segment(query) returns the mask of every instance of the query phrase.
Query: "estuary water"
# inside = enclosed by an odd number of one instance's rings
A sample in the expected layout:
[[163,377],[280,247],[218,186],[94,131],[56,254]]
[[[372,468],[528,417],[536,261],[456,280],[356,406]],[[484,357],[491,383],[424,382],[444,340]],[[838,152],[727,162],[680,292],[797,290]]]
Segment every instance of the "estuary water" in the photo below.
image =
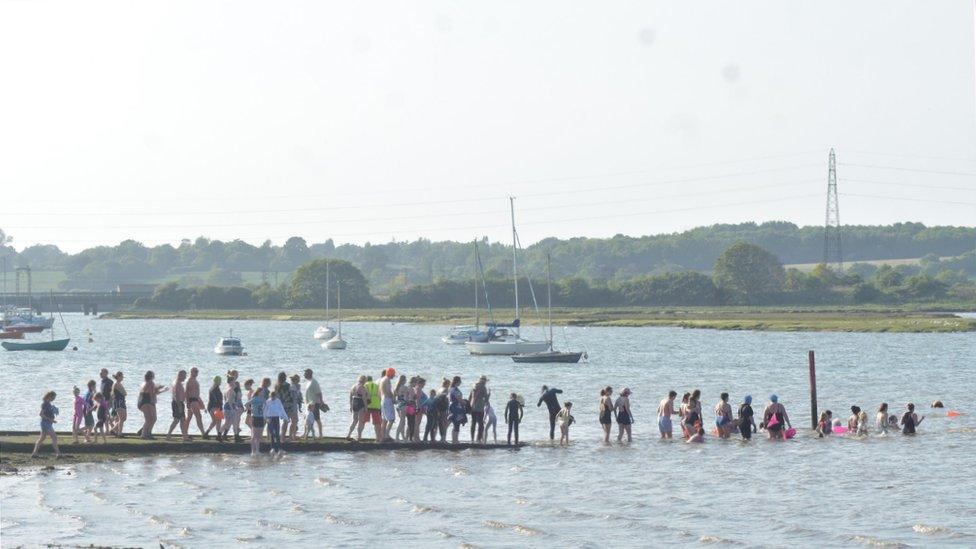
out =
[[[334,410],[325,416],[326,435],[344,435],[349,416],[339,403],[359,372],[375,374],[388,365],[436,383],[442,376],[461,375],[466,391],[478,376],[486,374],[499,414],[509,392],[526,395],[522,450],[290,454],[280,461],[234,455],[141,458],[0,477],[0,540],[5,548],[21,545],[227,546],[290,543],[333,546],[420,543],[428,546],[639,547],[668,545],[953,547],[976,546],[976,405],[976,335],[727,332],[670,328],[557,328],[557,347],[588,350],[589,363],[574,365],[516,365],[506,357],[474,357],[440,342],[444,326],[379,323],[345,323],[346,351],[323,351],[312,337],[316,322],[149,320],[97,320],[71,314],[65,317],[79,350],[60,353],[0,353],[0,430],[36,429],[41,394],[56,389],[62,426],[70,424],[70,388],[96,377],[100,367],[126,372],[129,395],[135,395],[144,370],[154,369],[160,382],[169,383],[179,368],[200,367],[203,380],[237,367],[247,379],[313,368]],[[729,391],[734,406],[751,393],[758,413],[771,393],[779,394],[800,434],[788,443],[714,439],[700,445],[659,441],[654,410],[671,388],[680,392],[701,388],[708,425],[719,393]],[[883,400],[899,415],[911,400],[926,417],[917,436],[815,439],[810,436],[807,351],[816,350],[820,406],[845,419],[852,404],[868,409],[870,417]],[[633,389],[634,442],[604,446],[596,415],[600,387]],[[558,387],[575,403],[571,445],[563,449],[549,442],[546,414],[534,405],[542,384]],[[215,357],[213,343],[231,330],[243,340],[248,357]],[[937,398],[964,415],[951,419],[927,405]],[[161,395],[159,430],[169,425],[168,393]],[[129,430],[142,424],[136,411]],[[541,330],[529,328],[526,335],[542,337]]]

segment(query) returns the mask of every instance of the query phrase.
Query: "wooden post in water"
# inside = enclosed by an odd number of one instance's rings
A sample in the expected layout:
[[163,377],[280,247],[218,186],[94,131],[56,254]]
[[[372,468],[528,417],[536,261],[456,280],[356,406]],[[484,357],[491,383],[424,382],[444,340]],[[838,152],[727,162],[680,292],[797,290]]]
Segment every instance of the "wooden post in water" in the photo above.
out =
[[808,353],[809,375],[810,394],[811,406],[811,421],[812,429],[816,430],[818,422],[817,391],[816,380],[815,354],[813,350],[809,350]]

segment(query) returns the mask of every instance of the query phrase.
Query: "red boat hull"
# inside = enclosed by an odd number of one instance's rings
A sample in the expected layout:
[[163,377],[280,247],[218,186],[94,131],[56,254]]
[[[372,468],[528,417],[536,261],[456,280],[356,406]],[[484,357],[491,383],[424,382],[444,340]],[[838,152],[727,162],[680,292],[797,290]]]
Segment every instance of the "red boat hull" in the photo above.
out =
[[7,326],[3,329],[8,332],[35,333],[41,332],[45,329],[43,326],[29,325],[13,325],[11,326]]

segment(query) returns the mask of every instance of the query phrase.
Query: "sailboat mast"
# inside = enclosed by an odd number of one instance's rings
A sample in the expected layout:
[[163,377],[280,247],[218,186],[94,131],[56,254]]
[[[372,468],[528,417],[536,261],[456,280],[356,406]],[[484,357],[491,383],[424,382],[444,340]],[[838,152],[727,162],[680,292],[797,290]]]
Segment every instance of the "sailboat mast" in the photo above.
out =
[[338,318],[338,328],[337,335],[341,340],[341,329],[342,325],[341,314],[341,284],[337,282],[337,296]]
[[514,205],[514,197],[509,197],[510,201],[511,220],[512,228],[513,256],[513,268],[514,290],[515,297],[514,301],[515,307],[515,318],[518,319],[520,315],[518,296],[518,285],[517,262],[517,238],[515,226]]
[[[478,277],[476,273],[473,278],[474,280],[475,312],[475,327],[477,328],[480,324],[480,311],[479,307],[478,284]],[[477,239],[475,239],[474,244],[476,259],[476,265],[478,262],[478,254]]]
[[548,314],[549,336],[549,345],[550,351],[553,350],[553,332],[552,315],[551,292],[551,276],[550,255],[547,251],[546,263],[547,267],[547,302]]
[[329,261],[330,260],[326,259],[326,304],[325,319],[327,323],[329,319],[330,307],[330,292],[331,288],[330,283],[330,274]]

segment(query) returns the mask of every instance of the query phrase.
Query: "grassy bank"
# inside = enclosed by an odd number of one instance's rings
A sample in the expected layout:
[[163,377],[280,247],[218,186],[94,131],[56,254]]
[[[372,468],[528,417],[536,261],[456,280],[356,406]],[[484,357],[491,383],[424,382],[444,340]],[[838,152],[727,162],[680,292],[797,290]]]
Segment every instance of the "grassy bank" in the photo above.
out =
[[[558,308],[553,310],[553,322],[559,325],[636,327],[659,326],[706,329],[783,331],[901,332],[963,332],[976,331],[976,321],[937,311],[966,310],[959,305],[938,304],[898,307],[865,306],[861,307],[708,307],[654,308],[633,307],[625,308]],[[323,319],[323,310],[206,310],[172,311],[130,310],[103,314],[102,318],[127,319],[281,320],[286,321],[315,321]],[[342,312],[345,321],[404,322],[440,324],[465,324],[474,322],[474,310],[462,308],[433,308],[429,309],[355,309]],[[494,318],[504,321],[514,316],[513,310],[497,310]],[[523,318],[526,325],[539,325],[534,313]]]
[[[205,454],[248,454],[250,450],[249,439],[243,436],[243,443],[218,442],[213,439],[203,440],[196,436],[192,442],[182,443],[178,436],[167,442],[161,435],[152,440],[146,440],[130,435],[122,439],[109,437],[107,443],[84,443],[74,444],[70,433],[58,433],[61,457],[55,461],[49,439],[44,442],[38,459],[30,458],[38,432],[9,431],[0,433],[0,472],[11,473],[21,469],[76,463],[121,461],[127,458],[168,455]],[[470,449],[513,449],[504,445],[484,445],[461,443],[457,444],[389,443],[378,444],[368,441],[357,443],[338,438],[328,437],[318,440],[287,442],[283,444],[285,450],[290,453],[313,452],[351,452],[385,450],[414,451],[437,450],[456,451]],[[266,442],[261,449],[266,452],[270,449]]]

